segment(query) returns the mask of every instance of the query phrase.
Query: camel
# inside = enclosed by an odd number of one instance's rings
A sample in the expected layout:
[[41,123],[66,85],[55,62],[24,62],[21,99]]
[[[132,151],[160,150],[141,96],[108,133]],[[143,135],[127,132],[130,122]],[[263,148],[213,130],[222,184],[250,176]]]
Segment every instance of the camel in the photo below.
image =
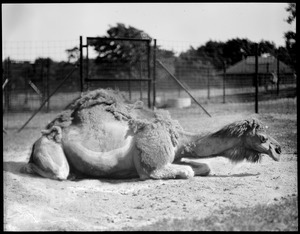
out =
[[266,127],[256,119],[247,119],[229,124],[214,133],[191,133],[184,130],[177,120],[173,120],[167,110],[159,110],[153,111],[143,106],[141,100],[134,103],[128,102],[120,92],[108,89],[98,89],[84,94],[46,126],[42,131],[42,135],[33,145],[29,161],[23,168],[23,172],[37,174],[43,177],[58,180],[64,180],[78,178],[114,178],[119,179],[138,178],[142,180],[151,179],[186,179],[196,176],[207,176],[210,172],[209,166],[205,163],[183,161],[186,158],[208,158],[221,156],[227,158],[234,164],[244,160],[255,163],[261,160],[262,155],[269,155],[273,160],[278,161],[281,153],[280,144],[266,133]]

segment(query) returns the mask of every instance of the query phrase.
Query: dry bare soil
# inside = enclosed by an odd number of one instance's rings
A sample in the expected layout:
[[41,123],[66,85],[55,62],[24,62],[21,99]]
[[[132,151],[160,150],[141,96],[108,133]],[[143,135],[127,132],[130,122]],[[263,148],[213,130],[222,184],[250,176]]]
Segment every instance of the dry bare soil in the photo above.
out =
[[[208,131],[213,131],[233,121],[246,118],[251,115],[259,119],[269,127],[269,133],[282,144],[283,153],[280,162],[276,162],[265,156],[260,164],[243,163],[234,165],[222,157],[197,161],[207,162],[211,168],[211,175],[206,177],[197,177],[187,180],[180,179],[174,180],[152,180],[142,181],[138,179],[126,180],[88,179],[76,181],[56,181],[32,175],[22,174],[18,171],[28,160],[32,144],[40,135],[41,128],[28,128],[18,134],[14,133],[3,135],[4,171],[4,231],[38,231],[45,230],[49,231],[70,230],[80,231],[111,230],[223,230],[231,229],[236,230],[233,222],[233,227],[221,226],[222,222],[233,213],[243,219],[256,220],[246,211],[260,206],[260,214],[270,206],[281,205],[288,201],[290,205],[287,214],[281,213],[282,209],[275,209],[274,219],[267,221],[272,225],[263,226],[266,222],[259,219],[237,229],[242,230],[272,230],[272,226],[280,230],[298,230],[297,183],[297,127],[296,114],[268,114],[254,115],[246,111],[242,113],[223,112],[215,115],[211,118],[199,114],[199,110],[195,107],[190,109],[178,110],[170,110],[174,119],[178,119],[185,129],[193,132]],[[210,225],[204,226],[211,217],[215,217]],[[205,224],[201,228],[197,223]],[[289,218],[291,211],[294,218]],[[283,224],[277,227],[276,222]]]

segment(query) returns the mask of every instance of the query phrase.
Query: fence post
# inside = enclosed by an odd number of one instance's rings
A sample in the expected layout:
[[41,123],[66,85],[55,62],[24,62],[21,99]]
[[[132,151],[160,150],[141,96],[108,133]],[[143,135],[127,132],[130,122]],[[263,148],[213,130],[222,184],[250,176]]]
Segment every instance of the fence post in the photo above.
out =
[[223,103],[225,103],[225,97],[226,83],[225,84],[226,80],[226,61],[223,61]]
[[[49,72],[50,74],[50,58],[48,58],[47,61],[47,67],[46,82],[46,96],[49,97],[50,91],[50,83],[49,79],[50,75]],[[48,114],[50,107],[50,98],[47,103],[46,111]]]
[[[140,72],[139,76],[141,80],[143,76],[142,74],[142,70],[143,68],[140,56],[139,57],[139,74]],[[143,98],[143,87],[142,83],[144,82],[140,81],[139,84],[140,98],[141,101]]]
[[156,39],[154,39],[153,55],[153,108],[157,107],[156,106]]
[[258,45],[256,42],[255,51],[255,113],[258,113]]
[[89,44],[85,45],[86,51],[86,57],[85,62],[86,66],[85,67],[86,70],[85,75],[86,73],[85,78],[88,79],[89,77],[89,54],[88,45]]
[[210,99],[210,73],[209,69],[210,69],[209,63],[208,62],[207,71],[207,98]]
[[41,90],[42,96],[40,98],[40,106],[46,98],[45,97],[46,91],[45,93],[46,88],[45,90],[44,74],[44,60],[42,59],[40,60],[41,64],[41,71],[40,75],[41,77],[41,81],[42,85],[41,86]]
[[83,93],[84,89],[83,71],[83,49],[82,40],[82,36],[80,36],[80,46],[79,44],[80,52],[80,64],[79,62],[80,66],[79,72],[80,74],[80,83],[81,93]]
[[151,80],[150,65],[150,44],[151,40],[148,40],[147,45],[147,60],[148,76],[148,80],[149,78],[148,85],[148,107],[151,108]]

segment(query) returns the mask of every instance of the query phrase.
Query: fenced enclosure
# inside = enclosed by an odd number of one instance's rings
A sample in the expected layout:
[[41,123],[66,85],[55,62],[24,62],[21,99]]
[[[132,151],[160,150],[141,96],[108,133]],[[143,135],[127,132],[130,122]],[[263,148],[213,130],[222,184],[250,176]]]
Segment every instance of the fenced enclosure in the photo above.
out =
[[[149,39],[108,38],[94,37],[86,37],[86,45],[82,45],[82,37],[80,37],[80,69],[82,86],[82,90],[91,90],[99,87],[99,85],[103,88],[113,88],[122,91],[127,91],[130,99],[137,99],[135,94],[139,93],[139,99],[143,100],[145,91],[147,93],[148,107],[151,107],[150,97],[151,89],[150,60],[150,46],[151,40]],[[92,46],[100,54],[95,58],[89,58],[89,50]],[[83,49],[85,48],[86,55],[84,57]]]
[[[173,78],[172,75],[177,78],[192,95],[205,109],[218,110],[229,108],[234,112],[246,109],[252,109],[255,113],[255,100],[258,99],[258,113],[296,113],[296,83],[297,77],[292,69],[280,61],[280,56],[259,56],[256,64],[255,55],[242,58],[235,65],[229,65],[220,58],[219,64],[213,64],[207,55],[209,52],[202,53],[188,46],[189,42],[171,42],[158,40],[142,39],[133,40],[128,39],[94,38],[89,37],[83,44],[82,39],[72,40],[73,46],[66,47],[64,42],[53,45],[50,43],[36,44],[45,47],[45,57],[35,57],[27,51],[33,51],[37,49],[31,44],[26,47],[26,43],[4,43],[4,51],[2,87],[3,107],[3,126],[6,131],[19,129],[30,117],[36,111],[44,104],[41,110],[34,119],[45,118],[45,123],[66,107],[84,91],[92,90],[98,88],[110,88],[122,90],[126,97],[132,101],[141,100],[150,107],[168,108],[168,99],[191,97]],[[77,64],[79,68],[70,76],[48,100],[49,95],[55,91],[60,84]],[[28,60],[18,55],[28,53]],[[168,71],[159,65],[157,61],[161,61]],[[34,120],[27,127],[36,127]],[[54,55],[59,55],[59,61],[53,59]],[[193,102],[191,108],[198,108]],[[25,52],[21,52],[25,46]]]
[[[219,67],[214,66],[210,61],[191,49],[190,52],[181,53],[177,56],[167,55],[162,51],[157,51],[157,58],[189,89],[194,96],[205,101],[229,102],[241,100],[245,101],[246,96],[254,97],[255,89],[255,55],[244,58],[239,62],[233,66],[228,65],[222,60]],[[257,74],[259,94],[260,98],[265,99],[268,97],[272,99],[287,96],[295,96],[296,86],[296,78],[293,70],[274,57],[270,56],[265,58],[258,58],[258,69]],[[164,101],[169,98],[188,96],[175,82],[170,79],[168,74],[158,66],[156,73],[157,78],[156,82],[157,86],[157,97],[161,97]],[[277,77],[276,83],[272,81],[273,72]],[[180,45],[174,43],[173,48],[181,49]],[[247,101],[254,101],[253,97]]]

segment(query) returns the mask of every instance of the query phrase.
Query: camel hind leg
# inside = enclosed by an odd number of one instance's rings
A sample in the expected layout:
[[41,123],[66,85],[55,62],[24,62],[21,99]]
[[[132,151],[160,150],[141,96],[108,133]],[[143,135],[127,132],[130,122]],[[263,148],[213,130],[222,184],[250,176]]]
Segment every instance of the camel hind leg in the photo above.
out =
[[31,156],[29,162],[22,170],[22,172],[31,173],[37,174],[43,177],[60,180],[65,180],[68,176],[70,171],[69,169],[69,165],[66,158],[60,143],[61,135],[61,131],[59,127],[54,127],[44,132],[43,136],[38,139],[34,144],[32,150]]

